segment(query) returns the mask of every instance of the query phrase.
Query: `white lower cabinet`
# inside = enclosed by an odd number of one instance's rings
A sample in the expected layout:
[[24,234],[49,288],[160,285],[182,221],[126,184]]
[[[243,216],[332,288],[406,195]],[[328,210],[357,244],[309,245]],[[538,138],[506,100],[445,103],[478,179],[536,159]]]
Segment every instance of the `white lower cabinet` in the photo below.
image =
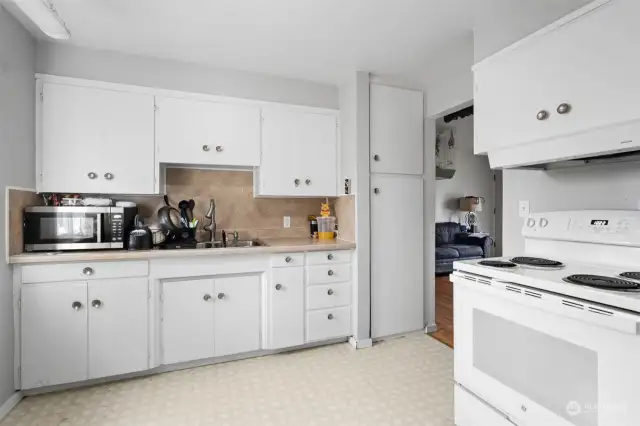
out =
[[304,272],[302,267],[295,267],[285,268],[272,268],[271,276],[266,289],[265,329],[266,329],[265,349],[276,349],[301,345],[304,343]]
[[21,380],[23,389],[56,385],[139,371],[148,368],[148,282],[146,278],[61,282],[24,285],[21,291]]
[[116,375],[145,370],[149,365],[148,328],[148,278],[131,278],[129,279],[97,280],[88,282],[89,340],[89,379]]
[[162,332],[163,364],[170,364],[252,351],[260,349],[260,277],[255,275],[206,279],[195,279],[175,281],[166,281],[162,283]]
[[87,337],[88,311],[86,306],[87,294],[87,284],[83,281],[44,284],[24,285],[21,292],[21,325],[22,333],[21,356],[21,380],[23,389],[28,389],[86,380],[88,376],[87,367]]
[[246,276],[219,278],[215,278],[215,291],[216,295],[214,313],[214,326],[215,356],[222,356],[253,351],[260,349],[260,276]]

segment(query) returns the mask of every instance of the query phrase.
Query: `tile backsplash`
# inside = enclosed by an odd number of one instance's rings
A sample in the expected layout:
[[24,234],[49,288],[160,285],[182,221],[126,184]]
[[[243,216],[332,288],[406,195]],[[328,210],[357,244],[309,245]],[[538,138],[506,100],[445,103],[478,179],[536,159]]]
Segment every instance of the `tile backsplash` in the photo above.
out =
[[[270,238],[305,237],[309,236],[308,214],[320,214],[320,205],[324,198],[299,199],[295,198],[253,198],[253,174],[249,171],[225,171],[169,168],[166,172],[166,190],[171,205],[176,207],[181,200],[195,199],[196,204],[194,215],[200,222],[198,226],[198,239],[206,239],[208,235],[202,228],[207,221],[204,217],[209,207],[209,199],[214,198],[216,205],[216,220],[218,233],[224,230],[228,232],[238,231],[241,238]],[[162,196],[147,196],[145,197],[117,197],[115,198],[135,201],[142,216],[150,219],[149,224],[156,221],[156,212],[164,204]],[[291,216],[291,228],[283,228],[283,216]],[[335,199],[329,199],[334,210]]]

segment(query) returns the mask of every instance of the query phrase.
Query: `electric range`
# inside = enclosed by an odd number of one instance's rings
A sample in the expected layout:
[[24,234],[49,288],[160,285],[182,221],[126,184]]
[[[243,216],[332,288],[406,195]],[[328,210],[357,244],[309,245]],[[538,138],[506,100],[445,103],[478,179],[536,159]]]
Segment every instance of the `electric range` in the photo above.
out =
[[[637,390],[637,380],[640,375],[640,285],[640,211],[579,211],[536,214],[526,219],[522,231],[525,242],[523,255],[455,262],[451,279],[454,284],[455,365],[456,425],[467,426],[473,418],[490,418],[490,413],[499,413],[505,425],[559,425],[593,426],[602,425],[631,426],[640,418],[640,394]],[[503,424],[498,420],[492,420],[492,424]]]

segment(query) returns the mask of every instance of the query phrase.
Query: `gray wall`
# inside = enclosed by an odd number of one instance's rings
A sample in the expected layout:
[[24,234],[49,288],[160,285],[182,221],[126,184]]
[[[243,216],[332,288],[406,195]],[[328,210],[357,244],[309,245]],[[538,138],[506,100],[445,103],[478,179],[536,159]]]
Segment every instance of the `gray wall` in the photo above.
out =
[[14,393],[13,375],[14,349],[12,286],[12,269],[4,261],[6,255],[5,236],[5,187],[9,185],[30,188],[35,188],[34,152],[35,148],[35,85],[33,76],[35,59],[35,41],[17,21],[0,5],[0,231],[0,406]]
[[339,105],[339,92],[337,86],[247,72],[215,69],[196,64],[182,63],[177,61],[130,55],[120,53],[94,50],[60,44],[40,43],[37,48],[36,72],[40,73],[176,90],[259,100],[338,109]]
[[474,196],[484,197],[486,201],[482,212],[478,212],[481,230],[495,236],[494,227],[494,217],[493,210],[495,205],[493,172],[490,168],[487,156],[474,156],[473,147],[474,140],[473,133],[473,115],[463,119],[459,119],[447,124],[441,119],[436,122],[438,130],[447,129],[453,129],[455,138],[454,159],[454,165],[456,172],[452,179],[436,181],[435,188],[435,214],[436,222],[452,221],[457,222],[464,222],[465,213],[459,211],[459,197]]
[[474,14],[475,19],[474,40],[474,59],[476,63],[509,45],[533,33],[563,16],[591,2],[591,0],[487,0],[474,2],[475,7]]
[[503,223],[503,245],[505,255],[521,254],[524,248],[524,241],[520,234],[523,221],[518,215],[518,200],[529,200],[531,212],[596,209],[638,209],[640,205],[640,163],[620,163],[605,166],[588,166],[571,170],[559,170],[551,172],[519,170],[504,170],[503,175],[504,214]]

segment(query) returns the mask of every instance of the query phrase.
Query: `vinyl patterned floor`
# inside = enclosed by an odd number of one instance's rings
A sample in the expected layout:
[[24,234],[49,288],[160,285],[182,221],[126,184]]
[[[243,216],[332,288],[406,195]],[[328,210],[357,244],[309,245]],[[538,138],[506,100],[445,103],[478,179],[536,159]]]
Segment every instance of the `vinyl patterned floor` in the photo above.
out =
[[315,425],[398,425],[453,426],[453,350],[421,332],[410,336],[376,344],[371,348],[356,351],[347,343],[185,370],[81,389],[25,398],[2,422],[0,426],[36,425],[41,426],[99,425],[104,426],[189,425],[241,425]]

